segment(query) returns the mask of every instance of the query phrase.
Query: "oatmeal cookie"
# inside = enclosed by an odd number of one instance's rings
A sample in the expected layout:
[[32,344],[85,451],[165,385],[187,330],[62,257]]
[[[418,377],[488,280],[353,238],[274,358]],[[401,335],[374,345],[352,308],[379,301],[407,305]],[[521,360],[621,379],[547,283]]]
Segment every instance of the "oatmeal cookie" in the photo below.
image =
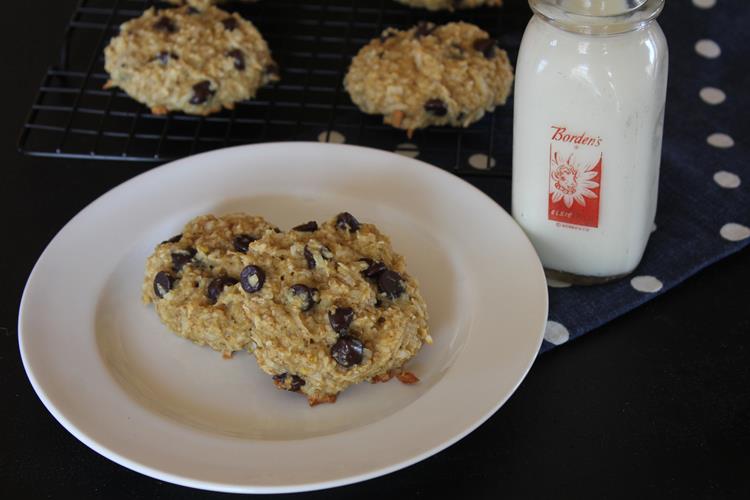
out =
[[471,8],[486,6],[498,6],[502,5],[502,0],[395,0],[398,2],[412,7],[423,8],[434,11],[439,10],[449,10]]
[[119,87],[136,100],[148,106],[155,115],[179,110],[189,114],[206,115],[225,108],[232,109],[236,102],[254,97],[258,88],[267,83],[278,80],[278,69],[272,58],[266,42],[252,24],[237,14],[230,14],[212,6],[200,10],[187,6],[176,8],[157,10],[151,7],[140,17],[122,24],[119,35],[113,38],[105,50],[105,69],[111,78],[104,87]]
[[439,26],[423,22],[405,32],[390,28],[363,48],[353,59],[344,82],[352,101],[366,114],[384,114],[384,123],[407,130],[410,136],[414,130],[432,125],[447,125],[466,127],[482,118],[485,112],[494,110],[495,106],[505,103],[512,87],[513,69],[505,51],[497,47],[496,41],[478,27],[468,23],[458,22]]
[[[164,0],[168,3],[175,5],[188,5],[198,9],[204,9],[209,6],[224,3],[228,0]],[[246,3],[253,3],[258,0],[240,0],[241,2]]]
[[209,215],[197,217],[188,223],[181,234],[159,244],[152,255],[147,259],[145,276],[142,288],[142,299],[145,304],[153,303],[162,322],[175,333],[200,345],[206,344],[228,357],[233,351],[248,349],[250,342],[250,321],[244,310],[245,294],[240,291],[239,278],[244,265],[241,257],[254,242],[277,229],[262,218],[241,214],[233,214],[220,217]]
[[254,356],[261,369],[272,376],[278,388],[304,393],[311,405],[335,401],[337,394],[350,385],[366,381],[382,381],[395,374],[407,383],[416,382],[413,376],[403,373],[404,364],[416,354],[423,344],[432,342],[428,331],[426,306],[418,290],[416,281],[407,273],[404,259],[393,251],[388,238],[373,225],[360,223],[347,212],[319,226],[314,221],[282,233],[268,233],[249,248],[247,255],[242,256],[248,265],[243,272],[256,278],[241,285],[247,293],[244,306],[252,324],[250,335],[254,343]]

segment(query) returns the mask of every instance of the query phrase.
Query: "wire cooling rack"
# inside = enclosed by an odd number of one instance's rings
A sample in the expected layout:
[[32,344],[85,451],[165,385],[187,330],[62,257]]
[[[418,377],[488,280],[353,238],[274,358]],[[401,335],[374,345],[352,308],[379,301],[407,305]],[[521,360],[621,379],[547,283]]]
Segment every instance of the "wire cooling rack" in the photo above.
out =
[[234,108],[204,118],[177,113],[157,117],[118,89],[102,89],[108,77],[103,68],[103,50],[122,22],[140,15],[146,7],[167,5],[145,0],[80,0],[67,28],[59,62],[48,69],[19,137],[19,150],[30,155],[131,161],[164,162],[200,152],[233,145],[284,140],[314,140],[364,145],[397,152],[419,158],[460,175],[510,177],[511,156],[512,100],[467,129],[436,127],[416,131],[411,140],[404,132],[383,124],[381,116],[364,115],[352,103],[341,83],[354,54],[386,27],[408,28],[423,19],[439,23],[462,20],[476,24],[496,38],[514,63],[529,12],[525,1],[506,0],[505,7],[434,13],[403,6],[391,0],[263,0],[257,3],[225,3],[222,8],[239,13],[254,23],[265,36],[281,69],[281,82],[262,88],[255,99],[237,104]]

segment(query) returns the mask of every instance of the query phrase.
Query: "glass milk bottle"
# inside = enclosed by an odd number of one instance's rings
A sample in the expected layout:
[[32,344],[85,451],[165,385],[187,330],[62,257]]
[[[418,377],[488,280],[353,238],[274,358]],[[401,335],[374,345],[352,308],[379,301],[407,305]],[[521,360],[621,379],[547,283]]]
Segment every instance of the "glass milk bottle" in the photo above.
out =
[[665,0],[528,0],[534,14],[524,33],[517,62],[514,105],[512,213],[532,242],[549,276],[573,283],[590,284],[616,279],[633,271],[641,259],[653,225],[656,208],[667,76],[668,52],[665,36],[655,20]]

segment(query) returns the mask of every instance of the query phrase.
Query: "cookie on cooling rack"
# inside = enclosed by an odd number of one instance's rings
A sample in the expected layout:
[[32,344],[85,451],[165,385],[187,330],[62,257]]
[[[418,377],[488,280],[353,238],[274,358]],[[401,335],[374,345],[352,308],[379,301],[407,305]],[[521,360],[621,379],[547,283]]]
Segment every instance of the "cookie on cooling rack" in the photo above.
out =
[[105,51],[105,69],[111,78],[104,87],[119,87],[133,98],[149,107],[154,114],[164,114],[170,111],[183,111],[188,114],[205,115],[227,108],[231,110],[236,102],[252,98],[260,86],[278,79],[278,68],[272,59],[267,43],[251,23],[236,14],[230,14],[212,6],[200,10],[187,6],[176,8],[158,10],[151,8],[145,11],[142,16],[121,25],[119,34],[111,40]]
[[[204,9],[211,5],[224,3],[228,0],[164,0],[168,3],[175,5],[188,5],[198,9]],[[240,0],[241,2],[246,3],[253,3],[258,0]]]
[[513,71],[506,52],[496,46],[496,41],[475,25],[459,22],[437,26],[431,23],[422,22],[405,32],[390,28],[363,48],[353,59],[345,80],[345,86],[353,102],[366,114],[384,114],[384,122],[398,128],[405,129],[411,135],[414,130],[432,125],[446,125],[466,127],[482,118],[485,112],[494,110],[497,105],[504,104],[511,90]]
[[243,263],[242,257],[254,243],[268,233],[272,233],[278,229],[260,217],[243,214],[231,214],[220,217],[205,215],[191,220],[184,228],[182,233],[159,244],[147,260],[144,281],[142,287],[142,299],[145,304],[153,303],[160,319],[168,328],[180,336],[200,345],[206,345],[229,356],[234,351],[247,349],[250,344],[251,319],[244,312],[243,305],[244,293],[240,289],[239,281]]
[[398,2],[412,7],[423,8],[434,11],[439,10],[448,10],[472,8],[487,6],[498,6],[502,5],[502,0],[395,0]]

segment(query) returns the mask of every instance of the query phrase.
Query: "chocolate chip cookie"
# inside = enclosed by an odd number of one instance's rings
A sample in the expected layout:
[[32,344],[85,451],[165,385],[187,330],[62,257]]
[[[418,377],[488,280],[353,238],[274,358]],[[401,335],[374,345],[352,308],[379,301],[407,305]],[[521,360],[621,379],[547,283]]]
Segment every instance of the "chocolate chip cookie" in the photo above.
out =
[[245,293],[239,284],[241,272],[245,266],[242,257],[254,243],[268,233],[272,233],[277,229],[262,218],[243,214],[231,214],[220,217],[206,215],[195,218],[185,226],[182,233],[159,244],[152,255],[147,259],[145,276],[142,288],[142,299],[145,304],[153,303],[162,322],[173,332],[200,345],[206,345],[228,356],[234,351],[247,349],[251,344],[250,334],[251,322],[244,310]]
[[263,287],[257,292],[248,294],[245,309],[252,319],[253,325],[251,332],[256,360],[261,369],[272,376],[277,387],[305,394],[311,404],[335,401],[337,395],[348,386],[365,381],[382,381],[394,374],[407,381],[403,373],[405,363],[414,356],[424,343],[432,343],[428,331],[426,306],[418,290],[416,281],[407,273],[404,259],[393,251],[389,239],[372,224],[362,223],[346,212],[320,225],[309,222],[283,233],[268,233],[248,250],[247,260],[264,271]]
[[180,236],[163,242],[148,259],[143,287],[144,303],[154,303],[161,319],[173,331],[199,344],[206,344],[227,354],[243,348],[253,353],[259,366],[278,388],[304,394],[311,405],[335,401],[338,394],[348,386],[364,381],[381,382],[394,375],[406,383],[414,383],[418,378],[404,370],[405,363],[414,356],[424,343],[433,342],[428,332],[426,306],[418,290],[416,281],[407,273],[403,257],[394,252],[388,238],[373,225],[362,223],[345,211],[323,225],[311,220],[282,233],[261,218],[237,214],[223,217],[203,216],[191,221]]
[[[168,3],[176,5],[188,5],[198,9],[204,9],[209,6],[224,3],[228,0],[164,0]],[[246,3],[253,3],[258,0],[240,0],[241,2]]]
[[119,87],[136,100],[148,106],[155,115],[179,110],[189,114],[206,115],[226,108],[231,110],[236,102],[254,97],[258,87],[278,79],[278,69],[272,58],[266,42],[252,24],[237,14],[230,14],[212,6],[199,10],[189,6],[158,10],[150,8],[140,17],[122,24],[118,35],[111,40],[105,51],[105,69],[111,77],[104,87]]
[[423,22],[406,31],[389,28],[363,48],[353,59],[344,82],[352,101],[366,114],[384,114],[384,123],[406,130],[411,135],[414,130],[432,125],[446,125],[466,127],[482,118],[485,113],[506,102],[512,86],[513,70],[506,52],[498,47],[495,40],[477,26],[462,22],[450,23],[440,26]]
[[439,10],[448,10],[474,8],[484,6],[498,6],[502,5],[502,0],[395,0],[398,2],[413,7],[423,8],[434,11]]

